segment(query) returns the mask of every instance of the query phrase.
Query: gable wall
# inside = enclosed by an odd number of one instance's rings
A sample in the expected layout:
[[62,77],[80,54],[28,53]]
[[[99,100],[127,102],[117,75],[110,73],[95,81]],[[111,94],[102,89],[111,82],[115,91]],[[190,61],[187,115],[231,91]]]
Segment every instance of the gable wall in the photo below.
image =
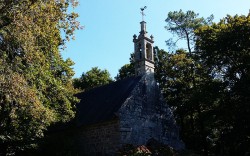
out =
[[161,142],[169,145],[177,149],[184,148],[184,144],[179,140],[179,130],[175,122],[172,112],[168,106],[164,101],[162,97],[159,89],[154,79],[154,74],[148,74],[144,75],[138,84],[124,103],[119,111],[120,124],[121,138],[121,143],[125,144],[144,145],[151,137]]

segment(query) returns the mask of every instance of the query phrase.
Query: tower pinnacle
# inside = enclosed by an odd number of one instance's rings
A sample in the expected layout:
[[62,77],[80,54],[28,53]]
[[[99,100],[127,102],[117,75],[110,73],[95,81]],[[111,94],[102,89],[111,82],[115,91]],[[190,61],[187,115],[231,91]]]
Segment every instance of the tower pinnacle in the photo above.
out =
[[140,35],[141,34],[147,35],[145,34],[147,34],[146,27],[146,23],[147,22],[143,21],[141,23],[140,21],[141,27]]

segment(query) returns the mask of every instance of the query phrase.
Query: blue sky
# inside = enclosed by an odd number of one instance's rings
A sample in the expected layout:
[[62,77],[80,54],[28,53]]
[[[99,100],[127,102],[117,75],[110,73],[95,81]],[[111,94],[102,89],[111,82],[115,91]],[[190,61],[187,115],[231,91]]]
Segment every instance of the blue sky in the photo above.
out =
[[129,62],[130,53],[133,53],[133,44],[132,40],[134,34],[138,34],[140,30],[140,24],[141,19],[140,8],[146,6],[145,15],[146,13],[145,20],[147,23],[147,30],[149,35],[153,34],[155,42],[153,46],[157,46],[161,49],[169,50],[165,43],[166,40],[172,37],[172,34],[168,33],[164,28],[168,12],[173,11],[178,11],[181,9],[185,12],[188,10],[192,10],[200,14],[201,17],[207,17],[212,14],[213,14],[215,18],[214,21],[217,22],[228,14],[231,15],[247,15],[250,8],[250,0],[169,0],[79,0],[80,4],[74,11],[78,13],[80,17],[78,19],[84,28],[84,29],[76,31],[76,39],[67,43],[67,49],[61,52],[64,59],[68,58],[72,59],[75,63],[73,67],[75,72],[75,77],[79,77],[82,73],[87,71],[96,66],[102,69],[107,69],[110,73],[112,77],[116,76],[120,67]]

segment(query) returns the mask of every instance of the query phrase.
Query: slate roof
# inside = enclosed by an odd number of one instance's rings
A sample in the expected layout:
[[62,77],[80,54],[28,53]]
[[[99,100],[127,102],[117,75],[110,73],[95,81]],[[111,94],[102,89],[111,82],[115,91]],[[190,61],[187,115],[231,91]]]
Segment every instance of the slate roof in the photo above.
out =
[[141,75],[136,77],[131,77],[111,83],[110,84],[95,88],[91,90],[84,92],[76,94],[76,97],[80,99],[82,101],[76,105],[77,109],[76,122],[77,120],[77,126],[89,125],[92,124],[110,120],[114,118],[116,113],[125,101],[135,87],[141,79]]

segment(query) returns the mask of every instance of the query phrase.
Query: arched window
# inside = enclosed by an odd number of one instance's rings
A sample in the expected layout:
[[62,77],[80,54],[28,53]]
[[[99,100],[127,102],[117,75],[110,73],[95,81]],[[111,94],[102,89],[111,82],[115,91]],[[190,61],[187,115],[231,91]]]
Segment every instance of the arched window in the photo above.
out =
[[146,46],[146,58],[150,60],[152,60],[152,48],[151,44],[147,43]]

